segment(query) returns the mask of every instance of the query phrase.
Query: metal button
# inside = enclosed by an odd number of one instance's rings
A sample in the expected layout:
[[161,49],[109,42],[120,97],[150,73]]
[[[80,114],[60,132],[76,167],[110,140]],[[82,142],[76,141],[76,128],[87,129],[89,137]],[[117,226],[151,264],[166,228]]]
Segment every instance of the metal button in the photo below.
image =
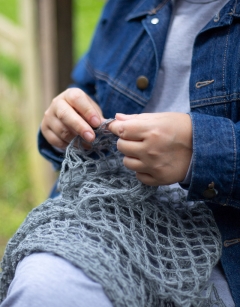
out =
[[149,81],[147,77],[143,76],[139,76],[136,81],[136,84],[139,89],[143,90],[147,88],[149,83]]
[[151,23],[155,25],[156,24],[160,21],[159,20],[158,18],[153,18],[152,20],[151,18]]
[[213,198],[218,195],[218,191],[213,187],[215,186],[214,182],[212,182],[208,185],[208,189],[206,189],[203,193],[204,198],[210,199]]
[[220,13],[217,13],[214,17],[213,21],[214,19],[214,22],[218,22],[220,19]]
[[215,197],[218,193],[217,194],[217,190],[213,189],[206,189],[203,193],[204,198],[210,199]]

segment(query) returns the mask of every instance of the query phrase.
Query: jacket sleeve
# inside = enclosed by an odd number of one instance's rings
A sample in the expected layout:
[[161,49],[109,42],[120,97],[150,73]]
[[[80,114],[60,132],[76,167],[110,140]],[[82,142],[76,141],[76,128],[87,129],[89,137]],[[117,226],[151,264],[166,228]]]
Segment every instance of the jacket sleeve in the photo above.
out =
[[39,153],[47,160],[51,163],[54,169],[54,170],[58,171],[61,169],[61,165],[65,155],[64,153],[57,150],[50,144],[47,141],[43,135],[40,129],[39,129],[37,138],[38,148]]
[[240,159],[239,155],[240,151],[240,122],[234,124],[230,119],[192,112],[190,115],[192,119],[193,131],[193,146],[192,169],[192,176],[188,196],[190,200],[202,200],[223,205],[228,205],[240,208]]

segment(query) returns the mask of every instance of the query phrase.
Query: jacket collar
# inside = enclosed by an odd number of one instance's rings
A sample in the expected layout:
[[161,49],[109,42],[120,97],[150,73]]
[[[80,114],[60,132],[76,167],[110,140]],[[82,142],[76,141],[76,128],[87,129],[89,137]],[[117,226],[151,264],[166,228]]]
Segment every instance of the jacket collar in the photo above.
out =
[[[220,12],[219,16],[215,16],[213,19],[203,30],[204,31],[208,29],[226,25],[231,24],[233,17],[240,18],[240,0],[230,0],[222,9]],[[153,15],[164,6],[167,2],[172,0],[141,0],[136,6],[128,15],[126,18],[127,21],[138,18],[143,17],[147,15]],[[219,17],[219,22],[217,23],[214,21],[215,20]]]
[[138,3],[138,4],[128,15],[126,18],[127,21],[138,18],[143,17],[147,15],[153,15],[163,7],[167,2],[172,1],[170,0],[143,0]]
[[199,32],[201,33],[214,28],[226,26],[232,24],[234,18],[240,18],[240,0],[230,0],[220,11],[220,12],[215,15],[210,22]]
[[235,0],[235,4],[233,14],[234,17],[238,17],[239,19],[240,15],[240,0]]

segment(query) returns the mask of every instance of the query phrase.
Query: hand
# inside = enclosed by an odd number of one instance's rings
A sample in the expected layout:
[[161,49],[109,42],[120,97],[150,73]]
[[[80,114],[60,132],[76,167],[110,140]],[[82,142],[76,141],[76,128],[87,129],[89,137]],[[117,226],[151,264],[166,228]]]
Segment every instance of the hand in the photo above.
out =
[[133,115],[116,114],[116,120],[109,124],[109,130],[120,137],[117,143],[117,149],[125,155],[123,162],[128,169],[135,171],[138,179],[145,184],[150,185],[166,185],[183,181],[187,173],[191,159],[192,153],[192,127],[190,115],[182,113],[144,113],[146,114]]
[[95,138],[95,134],[92,127],[97,128],[104,120],[100,107],[86,94],[81,90],[77,88],[73,88],[65,91],[52,100],[51,104],[45,113],[41,125],[41,130],[45,138],[52,145],[64,149],[76,135],[79,135],[88,142],[92,142]]

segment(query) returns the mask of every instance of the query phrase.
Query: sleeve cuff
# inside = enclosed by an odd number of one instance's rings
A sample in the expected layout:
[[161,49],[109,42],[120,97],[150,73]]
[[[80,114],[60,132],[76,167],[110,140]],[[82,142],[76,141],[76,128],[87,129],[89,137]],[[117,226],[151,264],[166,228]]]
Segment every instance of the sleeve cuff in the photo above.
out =
[[43,135],[40,129],[39,128],[38,137],[38,149],[41,155],[50,162],[52,163],[54,169],[57,171],[61,169],[61,165],[63,161],[65,155],[65,151],[63,152],[56,148],[55,148],[50,144],[47,141]]

